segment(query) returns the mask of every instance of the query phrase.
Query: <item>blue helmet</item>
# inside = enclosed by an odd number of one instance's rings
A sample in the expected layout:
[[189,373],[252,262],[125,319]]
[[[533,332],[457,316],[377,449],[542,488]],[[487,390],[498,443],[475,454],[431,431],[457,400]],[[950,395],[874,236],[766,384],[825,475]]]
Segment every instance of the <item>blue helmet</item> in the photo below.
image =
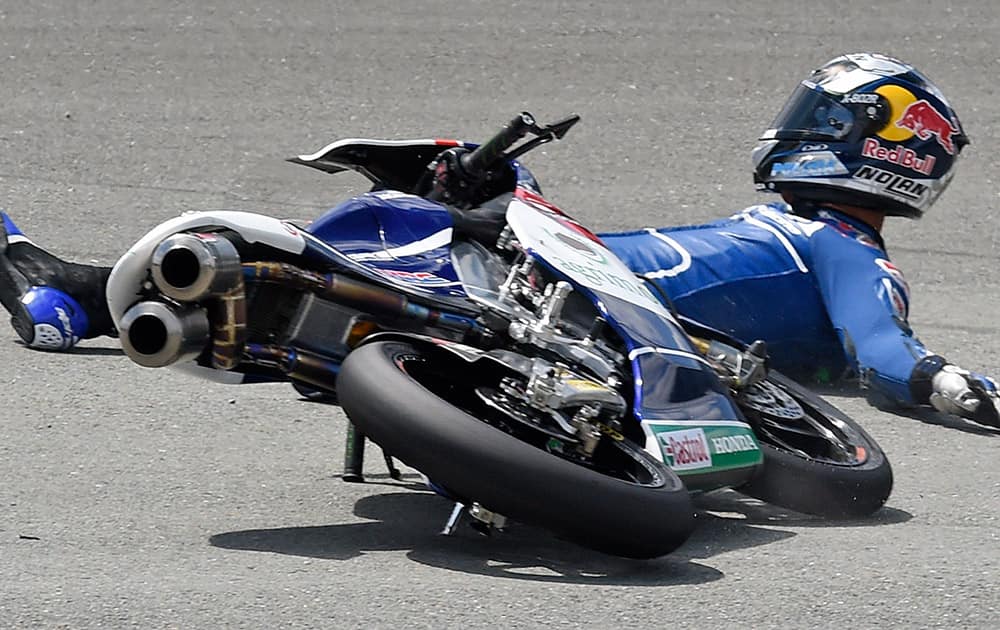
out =
[[881,211],[885,214],[918,218],[932,205],[951,180],[958,155],[968,140],[954,111],[938,88],[910,64],[873,52],[843,55],[823,65],[797,87],[769,130],[765,131],[753,152],[754,179],[759,189],[790,193],[796,199],[852,205]]

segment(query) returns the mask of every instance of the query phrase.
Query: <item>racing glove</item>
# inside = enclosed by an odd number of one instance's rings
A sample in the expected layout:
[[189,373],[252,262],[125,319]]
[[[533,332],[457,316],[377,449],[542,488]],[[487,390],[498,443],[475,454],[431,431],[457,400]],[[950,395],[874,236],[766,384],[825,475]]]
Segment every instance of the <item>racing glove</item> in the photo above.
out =
[[980,424],[1000,428],[1000,395],[996,381],[990,377],[963,369],[947,363],[940,356],[930,356],[921,360],[915,368],[911,381],[911,388],[918,401],[923,400],[939,411],[969,419]]
[[81,339],[117,334],[104,295],[110,268],[70,263],[53,256],[36,245],[21,232],[5,213],[0,213],[0,304],[10,313],[12,326],[24,343],[30,347],[49,350],[68,350]]

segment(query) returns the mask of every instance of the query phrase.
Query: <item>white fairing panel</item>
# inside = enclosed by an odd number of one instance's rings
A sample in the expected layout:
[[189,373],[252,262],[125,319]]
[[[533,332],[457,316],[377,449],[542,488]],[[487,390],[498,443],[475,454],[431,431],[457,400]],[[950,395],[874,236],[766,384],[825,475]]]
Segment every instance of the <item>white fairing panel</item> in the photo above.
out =
[[546,209],[527,204],[519,199],[515,199],[508,205],[506,218],[523,246],[579,284],[599,293],[608,294],[653,312],[662,317],[670,319],[671,315],[630,269],[607,248],[570,227],[568,221],[560,221],[555,214]]
[[268,216],[245,212],[232,211],[189,212],[158,225],[132,246],[118,261],[111,272],[106,291],[109,309],[116,326],[120,326],[120,321],[125,311],[134,304],[146,278],[153,252],[162,240],[175,233],[203,228],[228,228],[238,232],[248,243],[260,243],[293,253],[302,253],[306,246],[306,241],[297,228],[287,222]]

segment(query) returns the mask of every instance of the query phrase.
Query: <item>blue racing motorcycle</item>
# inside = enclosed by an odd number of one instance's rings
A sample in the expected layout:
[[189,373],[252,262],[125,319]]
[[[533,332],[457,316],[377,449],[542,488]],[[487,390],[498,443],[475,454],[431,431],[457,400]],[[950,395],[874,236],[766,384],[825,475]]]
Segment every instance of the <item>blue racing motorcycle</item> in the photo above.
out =
[[373,188],[336,206],[307,227],[252,213],[225,211],[184,214],[153,229],[117,261],[106,294],[127,356],[144,367],[173,366],[226,383],[290,380],[303,395],[341,404],[354,426],[348,474],[358,475],[363,435],[400,460],[424,474],[434,489],[457,503],[444,531],[451,532],[464,514],[482,529],[503,528],[507,518],[539,525],[587,547],[626,557],[656,557],[679,547],[694,527],[691,493],[727,487],[803,512],[837,517],[867,515],[882,506],[891,491],[892,474],[883,451],[854,421],[789,379],[767,369],[764,343],[741,344],[676,312],[667,297],[632,273],[594,234],[543,197],[537,181],[517,158],[534,148],[564,136],[579,119],[576,115],[543,127],[524,112],[483,145],[450,140],[343,140],[289,161],[332,173],[353,170],[372,180]]

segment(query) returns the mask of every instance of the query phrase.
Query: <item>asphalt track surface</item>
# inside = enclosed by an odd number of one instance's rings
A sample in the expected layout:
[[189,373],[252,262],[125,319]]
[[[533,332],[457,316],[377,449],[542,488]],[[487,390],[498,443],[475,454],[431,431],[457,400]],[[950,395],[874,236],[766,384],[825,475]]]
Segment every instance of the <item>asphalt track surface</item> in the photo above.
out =
[[[892,220],[885,231],[893,258],[907,273],[913,295],[911,322],[925,343],[961,365],[1000,375],[997,268],[1000,261],[1000,121],[997,114],[1000,20],[993,2],[927,3],[683,2],[273,2],[38,1],[0,4],[0,202],[36,240],[68,258],[109,264],[148,228],[183,211],[228,207],[308,219],[365,184],[355,175],[328,177],[281,161],[342,137],[482,137],[523,108],[545,120],[576,111],[584,120],[566,139],[527,160],[553,200],[602,231],[714,219],[759,200],[748,174],[749,150],[797,81],[815,66],[838,53],[867,48],[893,53],[924,69],[950,96],[973,140],[952,187],[923,221]],[[88,342],[68,356],[29,351],[0,326],[0,627],[719,627],[999,627],[1000,434],[928,415],[916,419],[880,412],[846,391],[829,398],[863,423],[888,452],[897,480],[889,505],[871,519],[833,524],[722,494],[702,500],[698,531],[676,554],[652,561],[626,561],[591,553],[524,526],[488,540],[465,528],[452,539],[436,535],[450,509],[409,471],[402,483],[386,478],[373,448],[367,485],[339,481],[345,421],[337,408],[303,403],[286,384],[232,389],[132,365],[109,338]]]

